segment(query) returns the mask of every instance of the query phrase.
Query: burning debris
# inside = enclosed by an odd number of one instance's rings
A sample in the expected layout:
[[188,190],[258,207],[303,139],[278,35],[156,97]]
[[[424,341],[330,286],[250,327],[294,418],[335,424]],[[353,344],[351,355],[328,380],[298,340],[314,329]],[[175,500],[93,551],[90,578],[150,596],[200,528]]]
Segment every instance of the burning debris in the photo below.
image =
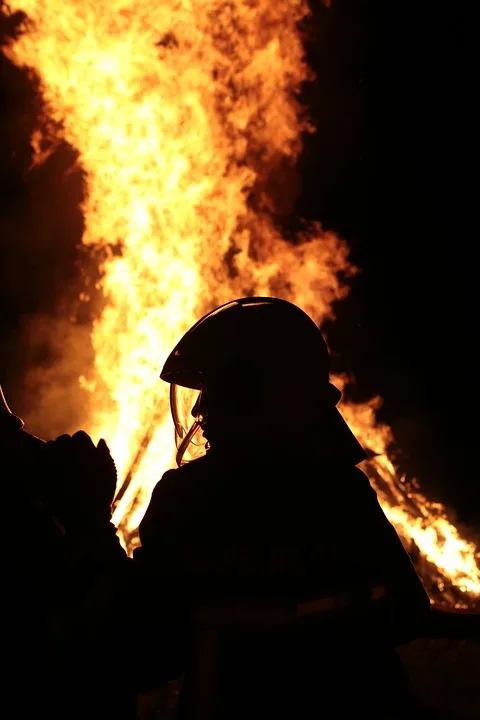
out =
[[[77,152],[85,178],[83,243],[99,259],[97,288],[105,303],[90,331],[95,356],[90,371],[78,381],[91,395],[91,405],[81,424],[96,438],[107,437],[122,481],[114,518],[128,547],[134,546],[139,519],[161,472],[174,462],[167,395],[157,376],[169,349],[195,320],[214,306],[238,296],[253,294],[283,296],[304,308],[319,324],[333,316],[333,304],[348,294],[347,280],[355,271],[348,260],[348,247],[338,237],[315,226],[292,242],[284,240],[276,220],[274,194],[292,169],[301,150],[301,134],[310,129],[297,100],[298,89],[309,76],[297,23],[309,14],[306,0],[296,0],[183,3],[140,0],[134,3],[15,0],[9,8],[26,13],[22,29],[4,50],[8,58],[38,75],[46,111],[45,126],[31,137],[37,164],[45,160],[45,144],[38,141],[46,131],[67,141]],[[433,601],[468,607],[480,593],[480,579],[475,546],[461,537],[442,506],[429,502],[418,490],[405,488],[388,453],[393,439],[389,428],[376,424],[376,400],[363,406],[344,401],[341,411],[364,446],[373,453],[366,467],[386,514],[413,553],[413,543],[422,557],[420,569]]]

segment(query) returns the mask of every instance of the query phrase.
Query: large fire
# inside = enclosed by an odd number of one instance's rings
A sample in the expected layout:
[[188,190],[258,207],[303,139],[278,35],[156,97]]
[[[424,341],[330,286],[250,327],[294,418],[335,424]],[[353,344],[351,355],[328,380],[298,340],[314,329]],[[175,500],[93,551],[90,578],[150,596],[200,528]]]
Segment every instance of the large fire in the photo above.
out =
[[[94,436],[108,439],[123,486],[114,514],[127,547],[135,543],[135,532],[152,489],[162,472],[173,464],[172,430],[166,389],[157,377],[168,351],[197,318],[219,303],[246,294],[274,295],[295,301],[320,323],[332,314],[332,303],[349,292],[342,279],[353,273],[346,245],[335,236],[317,227],[288,243],[279,231],[269,190],[283,181],[301,150],[301,133],[307,129],[295,96],[308,74],[298,24],[308,13],[307,0],[53,0],[12,0],[10,12],[22,11],[27,15],[21,35],[4,50],[11,60],[38,73],[46,109],[62,137],[78,150],[86,182],[84,245],[105,248],[101,284],[105,305],[91,331],[96,360],[89,376],[78,379],[92,394],[92,413],[83,424]],[[419,567],[433,600],[467,607],[480,593],[480,577],[474,545],[462,538],[442,507],[403,485],[387,452],[392,439],[388,428],[376,424],[375,401],[361,406],[344,401],[342,411],[364,445],[377,454],[366,467],[385,511],[410,550],[414,542],[422,557]],[[41,162],[41,134],[31,140]]]

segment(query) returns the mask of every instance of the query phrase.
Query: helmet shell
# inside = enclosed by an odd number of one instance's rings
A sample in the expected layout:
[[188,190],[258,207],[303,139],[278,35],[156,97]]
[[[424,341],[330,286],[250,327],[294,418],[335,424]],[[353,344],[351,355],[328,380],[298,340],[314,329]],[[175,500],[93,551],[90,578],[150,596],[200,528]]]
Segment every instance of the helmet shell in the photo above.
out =
[[244,374],[254,374],[256,369],[270,368],[291,378],[301,375],[305,379],[328,383],[329,371],[329,356],[327,347],[321,332],[311,318],[297,306],[285,300],[269,297],[244,297],[225,304],[205,315],[186,333],[167,358],[160,376],[164,381],[193,389],[201,389],[206,378]]

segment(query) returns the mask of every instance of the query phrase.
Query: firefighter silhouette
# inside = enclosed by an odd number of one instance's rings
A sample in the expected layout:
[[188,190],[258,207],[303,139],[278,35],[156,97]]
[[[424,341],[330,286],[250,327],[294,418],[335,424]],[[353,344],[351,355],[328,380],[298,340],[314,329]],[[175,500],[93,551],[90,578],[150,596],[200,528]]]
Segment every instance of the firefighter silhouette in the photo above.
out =
[[[5,645],[13,705],[2,709],[11,717],[49,716],[53,720],[79,720],[83,717],[122,720],[136,719],[136,693],[163,684],[174,691],[149,695],[147,717],[206,720],[250,718],[338,717],[411,718],[417,714],[395,648],[421,635],[443,633],[447,622],[458,635],[457,618],[438,616],[432,625],[428,597],[396,533],[382,511],[365,474],[358,467],[366,455],[336,407],[342,394],[329,381],[329,354],[320,330],[301,309],[281,299],[239,298],[214,310],[193,326],[168,356],[160,377],[169,384],[179,468],[166,472],[155,488],[139,530],[141,544],[130,560],[121,547],[111,521],[117,469],[106,445],[81,432],[46,443],[25,432],[22,421],[11,413],[1,393],[0,414],[0,447],[4,485],[4,504],[15,509],[7,533],[11,540],[7,555],[6,614],[12,630]],[[472,617],[462,623],[463,632],[472,634]]]
[[155,489],[139,530],[141,545],[133,557],[156,578],[158,597],[168,588],[178,595],[191,636],[185,646],[185,679],[178,712],[180,718],[239,718],[346,717],[353,714],[385,719],[411,716],[413,709],[394,648],[420,634],[429,612],[429,599],[393,527],[387,520],[364,473],[357,466],[366,455],[336,407],[342,393],[329,382],[329,354],[322,333],[308,315],[290,302],[268,297],[247,297],[225,304],[199,320],[178,343],[166,361],[160,377],[171,385],[170,397],[177,447],[177,469],[167,471]]
[[[94,444],[86,433],[81,432],[46,442],[26,431],[22,420],[11,412],[0,386],[0,459],[5,547],[2,558],[3,618],[2,647],[5,658],[1,707],[3,715],[24,720],[34,717],[47,717],[51,720],[79,720],[84,717],[121,720],[135,718],[136,689],[117,684],[118,669],[111,659],[116,641],[126,647],[124,640],[111,634],[111,625],[116,624],[119,586],[125,599],[128,586],[128,563],[110,520],[116,477],[115,466],[105,443]],[[112,575],[121,573],[121,584],[113,584]]]

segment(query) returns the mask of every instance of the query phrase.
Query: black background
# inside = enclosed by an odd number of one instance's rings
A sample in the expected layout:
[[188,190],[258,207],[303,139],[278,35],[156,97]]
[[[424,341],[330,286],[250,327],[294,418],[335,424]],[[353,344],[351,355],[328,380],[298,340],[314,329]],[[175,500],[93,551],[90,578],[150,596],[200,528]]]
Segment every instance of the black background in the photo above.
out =
[[359,398],[380,393],[385,401],[380,417],[389,422],[402,449],[400,467],[410,475],[416,476],[429,496],[455,506],[459,519],[478,526],[480,501],[477,461],[476,409],[478,402],[478,388],[475,232],[473,201],[475,184],[472,47],[467,32],[469,20],[465,6],[444,9],[437,4],[376,3],[336,0],[327,11],[317,6],[316,35],[310,51],[317,78],[310,100],[319,133],[310,139],[303,160],[305,182],[300,205],[345,237],[352,249],[351,259],[363,271],[353,280],[351,297],[338,306],[338,319],[327,334],[337,353],[334,361],[339,369],[353,368]]
[[[477,407],[476,292],[477,274],[473,204],[475,181],[473,99],[474,87],[466,11],[450,4],[444,12],[438,3],[409,4],[370,2],[363,0],[334,0],[329,10],[312,1],[313,17],[306,25],[308,57],[318,77],[302,93],[318,132],[306,138],[301,164],[301,191],[295,206],[296,215],[320,221],[349,241],[352,261],[362,270],[353,280],[351,296],[337,307],[338,320],[327,327],[335,369],[354,372],[358,400],[381,394],[385,404],[379,416],[391,425],[401,450],[399,458],[401,469],[418,479],[427,494],[454,507],[461,521],[480,527],[480,497],[477,464]],[[79,290],[79,273],[74,262],[83,224],[78,206],[82,196],[81,174],[66,171],[72,166],[72,151],[63,146],[40,168],[30,171],[29,137],[39,110],[33,82],[2,58],[0,88],[0,225],[1,377],[13,405],[22,409],[21,379],[29,365],[51,362],[52,348],[26,344],[25,328],[39,317],[61,315],[57,297],[71,299]],[[3,20],[2,33],[12,33],[13,22]]]

